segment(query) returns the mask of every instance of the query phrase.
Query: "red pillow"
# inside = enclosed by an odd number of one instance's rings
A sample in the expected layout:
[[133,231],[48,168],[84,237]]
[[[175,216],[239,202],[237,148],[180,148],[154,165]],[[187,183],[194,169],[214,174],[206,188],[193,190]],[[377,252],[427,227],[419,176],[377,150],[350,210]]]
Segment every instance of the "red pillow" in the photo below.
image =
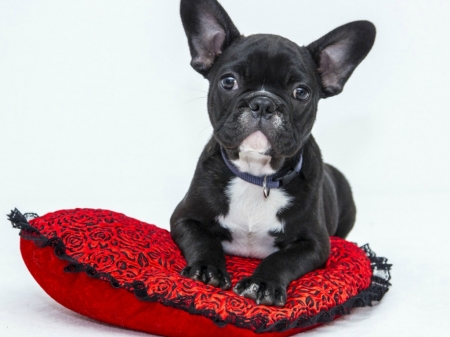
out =
[[[312,272],[291,283],[287,290],[287,304],[283,307],[257,305],[251,300],[238,296],[230,290],[223,290],[180,276],[180,272],[185,265],[185,260],[167,231],[112,211],[88,209],[60,210],[28,221],[17,209],[8,216],[15,227],[20,228],[22,256],[30,272],[43,289],[60,304],[74,311],[100,321],[139,331],[173,337],[226,336],[288,336],[332,320],[344,314],[348,314],[351,308],[371,305],[372,301],[379,301],[388,289],[390,265],[386,264],[386,259],[376,257],[367,246],[359,248],[354,244],[335,237],[331,237],[331,253],[325,267]],[[234,284],[244,276],[249,276],[258,264],[259,260],[227,255],[227,268]]]

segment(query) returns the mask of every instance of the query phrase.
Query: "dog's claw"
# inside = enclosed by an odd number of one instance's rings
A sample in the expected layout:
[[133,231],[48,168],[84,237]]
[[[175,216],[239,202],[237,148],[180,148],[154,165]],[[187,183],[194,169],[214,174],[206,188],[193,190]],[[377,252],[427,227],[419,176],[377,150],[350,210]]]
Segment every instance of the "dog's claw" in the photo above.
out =
[[195,280],[203,282],[205,284],[220,288],[226,290],[231,288],[231,280],[229,274],[225,271],[210,265],[194,264],[192,266],[188,266],[183,269],[180,274],[182,276],[188,277]]
[[181,276],[187,277],[189,274],[189,270],[190,272],[191,267],[188,266],[184,268],[180,273]]
[[272,281],[267,281],[257,278],[249,277],[243,279],[237,283],[233,290],[237,294],[244,297],[254,300],[258,305],[262,304],[267,305],[284,306],[286,302],[286,291],[284,287]]

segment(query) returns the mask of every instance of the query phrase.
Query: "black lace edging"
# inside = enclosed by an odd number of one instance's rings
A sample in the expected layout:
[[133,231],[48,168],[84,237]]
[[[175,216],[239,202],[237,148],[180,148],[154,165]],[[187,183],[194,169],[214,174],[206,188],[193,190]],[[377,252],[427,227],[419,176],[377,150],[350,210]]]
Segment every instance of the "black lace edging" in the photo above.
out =
[[311,316],[304,315],[292,322],[286,319],[269,325],[267,319],[262,316],[252,321],[258,322],[257,326],[248,321],[230,313],[228,319],[222,320],[213,310],[198,310],[193,306],[194,296],[181,298],[171,302],[159,294],[148,295],[144,283],[139,281],[122,285],[108,273],[98,272],[91,266],[79,262],[66,254],[66,248],[61,239],[57,238],[48,238],[40,234],[39,230],[29,225],[28,220],[39,216],[34,213],[21,214],[16,208],[7,216],[13,227],[21,230],[19,234],[24,239],[34,241],[37,246],[41,247],[52,246],[58,258],[70,263],[64,268],[64,272],[85,272],[88,276],[110,282],[114,288],[123,288],[133,292],[138,299],[151,302],[158,301],[164,305],[183,310],[196,315],[202,315],[211,319],[219,326],[230,324],[243,328],[253,330],[258,333],[265,332],[282,332],[290,329],[307,327],[330,322],[337,316],[349,314],[352,308],[358,307],[371,306],[373,301],[380,301],[389,289],[391,276],[390,272],[391,264],[387,264],[387,258],[379,257],[370,249],[368,244],[359,247],[364,250],[370,260],[373,273],[370,286],[345,302],[330,309]]

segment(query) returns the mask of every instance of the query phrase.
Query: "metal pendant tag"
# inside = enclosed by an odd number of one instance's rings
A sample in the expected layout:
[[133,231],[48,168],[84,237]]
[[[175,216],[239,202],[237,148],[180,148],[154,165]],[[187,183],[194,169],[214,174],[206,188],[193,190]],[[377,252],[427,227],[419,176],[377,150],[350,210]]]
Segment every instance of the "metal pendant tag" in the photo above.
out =
[[264,176],[263,183],[263,192],[265,199],[266,197],[267,199],[270,194],[270,188],[268,188],[267,183],[267,176],[268,175]]

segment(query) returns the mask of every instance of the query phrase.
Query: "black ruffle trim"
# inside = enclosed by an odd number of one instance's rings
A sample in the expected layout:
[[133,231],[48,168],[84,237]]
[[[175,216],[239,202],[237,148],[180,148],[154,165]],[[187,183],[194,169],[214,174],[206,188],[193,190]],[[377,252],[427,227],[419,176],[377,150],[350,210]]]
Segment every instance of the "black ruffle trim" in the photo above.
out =
[[252,330],[258,333],[267,332],[282,332],[290,329],[303,328],[330,322],[337,316],[349,314],[352,308],[370,306],[375,301],[380,301],[389,289],[391,276],[390,271],[392,265],[387,263],[387,259],[383,257],[377,257],[367,243],[359,248],[364,250],[370,260],[373,273],[370,286],[345,302],[311,317],[304,315],[294,321],[282,320],[270,325],[266,323],[264,317],[253,320],[259,323],[257,327],[235,315],[224,321],[214,311],[202,311],[194,308],[192,299],[182,298],[176,301],[170,301],[159,295],[148,295],[143,282],[136,281],[122,285],[114,278],[106,273],[98,272],[91,266],[78,262],[66,254],[66,248],[61,239],[57,238],[47,238],[27,222],[39,216],[34,213],[21,214],[16,208],[7,216],[13,227],[21,230],[19,234],[23,239],[34,241],[37,246],[42,248],[48,246],[53,247],[55,254],[61,259],[70,263],[64,268],[64,272],[84,272],[91,277],[107,281],[115,288],[123,288],[133,292],[139,300],[152,302],[156,301],[170,307],[183,310],[196,315],[202,315],[211,319],[220,327],[228,324],[232,324],[238,327]]

